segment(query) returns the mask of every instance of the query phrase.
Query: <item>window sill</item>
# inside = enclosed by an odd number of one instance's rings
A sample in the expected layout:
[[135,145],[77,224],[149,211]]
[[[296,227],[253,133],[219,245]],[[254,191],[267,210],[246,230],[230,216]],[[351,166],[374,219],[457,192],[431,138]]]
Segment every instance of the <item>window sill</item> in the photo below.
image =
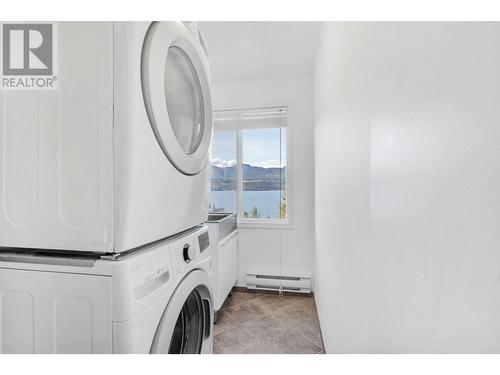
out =
[[289,222],[284,222],[282,223],[273,221],[267,222],[258,221],[244,220],[238,219],[237,227],[243,229],[279,229],[290,230],[294,229],[293,225]]

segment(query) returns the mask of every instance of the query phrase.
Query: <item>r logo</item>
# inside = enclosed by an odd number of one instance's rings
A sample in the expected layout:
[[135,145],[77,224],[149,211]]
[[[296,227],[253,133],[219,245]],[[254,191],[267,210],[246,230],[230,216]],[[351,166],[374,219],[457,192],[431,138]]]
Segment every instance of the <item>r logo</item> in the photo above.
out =
[[53,74],[53,24],[3,24],[3,59],[2,63],[4,76],[24,76],[29,75],[44,76]]

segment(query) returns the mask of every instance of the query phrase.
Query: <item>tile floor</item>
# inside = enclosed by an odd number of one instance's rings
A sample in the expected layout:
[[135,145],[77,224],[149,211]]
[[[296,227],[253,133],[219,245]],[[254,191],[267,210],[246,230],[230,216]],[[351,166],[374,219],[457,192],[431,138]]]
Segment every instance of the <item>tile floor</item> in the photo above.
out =
[[247,291],[237,291],[227,298],[223,308],[219,311],[217,322],[214,326],[214,341],[213,354],[317,354],[324,353],[314,299],[310,296],[294,295],[285,295],[281,297],[275,294]]

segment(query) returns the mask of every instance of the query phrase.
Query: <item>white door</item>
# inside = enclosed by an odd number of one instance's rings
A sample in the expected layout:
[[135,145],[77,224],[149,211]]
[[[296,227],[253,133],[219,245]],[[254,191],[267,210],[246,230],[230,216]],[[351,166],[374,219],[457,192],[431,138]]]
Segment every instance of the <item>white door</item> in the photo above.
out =
[[145,103],[152,129],[161,148],[168,159],[181,172],[188,175],[197,174],[205,166],[207,162],[212,130],[212,106],[210,89],[209,70],[207,57],[199,41],[182,22],[153,22],[148,31],[144,44],[142,55],[142,84]]
[[213,306],[212,297],[212,293],[209,286],[211,281],[205,272],[198,270],[194,270],[189,273],[180,283],[170,300],[163,314],[156,332],[151,349],[151,353],[158,354],[190,354],[211,353],[212,349]]

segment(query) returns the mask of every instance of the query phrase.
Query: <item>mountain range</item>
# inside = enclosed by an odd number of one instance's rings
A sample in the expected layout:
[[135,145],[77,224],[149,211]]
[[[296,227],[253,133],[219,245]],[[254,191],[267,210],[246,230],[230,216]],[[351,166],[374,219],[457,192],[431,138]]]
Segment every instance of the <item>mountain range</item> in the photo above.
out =
[[[282,190],[285,184],[286,178],[286,166],[281,168],[271,167],[273,168],[266,168],[249,165],[249,164],[242,164],[243,180],[243,187],[245,191],[257,191]],[[212,191],[232,191],[236,190],[236,165],[225,167],[221,167],[213,165],[212,168],[212,180],[211,184]]]

